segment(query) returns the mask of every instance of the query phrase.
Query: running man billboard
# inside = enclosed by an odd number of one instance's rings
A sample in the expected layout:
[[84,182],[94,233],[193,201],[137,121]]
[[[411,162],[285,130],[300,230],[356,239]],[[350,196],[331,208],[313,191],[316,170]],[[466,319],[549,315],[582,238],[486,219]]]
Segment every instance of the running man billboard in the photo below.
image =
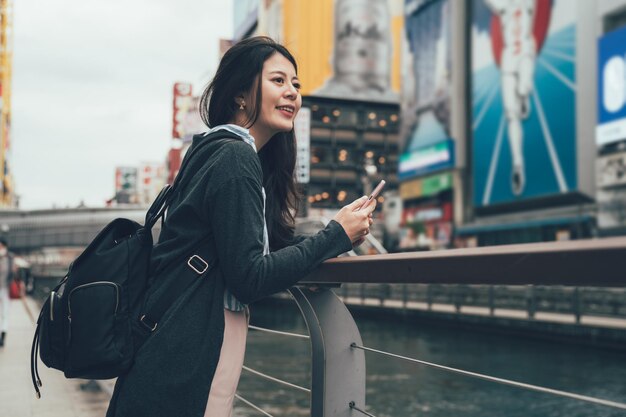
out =
[[576,133],[576,3],[569,0],[474,0],[472,4],[472,110],[474,205],[481,207],[568,192],[577,190]]

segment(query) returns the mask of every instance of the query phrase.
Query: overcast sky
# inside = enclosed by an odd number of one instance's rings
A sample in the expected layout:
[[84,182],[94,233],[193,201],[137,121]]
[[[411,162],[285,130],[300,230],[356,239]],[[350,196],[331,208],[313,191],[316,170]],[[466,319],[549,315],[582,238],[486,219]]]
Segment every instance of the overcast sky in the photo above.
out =
[[88,206],[102,206],[114,193],[114,172],[117,165],[136,165],[142,161],[163,161],[170,146],[173,83],[177,81],[192,82],[196,95],[209,80],[216,68],[218,56],[218,38],[232,38],[232,0],[16,0],[14,4],[14,49],[12,95],[12,139],[10,160],[22,209],[76,206],[82,199]]

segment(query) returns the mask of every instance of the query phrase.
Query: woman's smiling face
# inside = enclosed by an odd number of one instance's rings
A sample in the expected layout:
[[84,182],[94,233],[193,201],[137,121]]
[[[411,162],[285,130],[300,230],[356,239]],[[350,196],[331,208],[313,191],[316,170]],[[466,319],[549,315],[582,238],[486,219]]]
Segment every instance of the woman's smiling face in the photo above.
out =
[[[300,84],[293,64],[280,53],[275,53],[264,62],[263,69],[260,77],[262,100],[257,120],[250,129],[252,135],[263,142],[267,141],[275,134],[281,132],[290,132],[293,128],[294,120],[302,104],[302,99],[300,93]],[[247,98],[246,103],[254,103],[254,99]]]

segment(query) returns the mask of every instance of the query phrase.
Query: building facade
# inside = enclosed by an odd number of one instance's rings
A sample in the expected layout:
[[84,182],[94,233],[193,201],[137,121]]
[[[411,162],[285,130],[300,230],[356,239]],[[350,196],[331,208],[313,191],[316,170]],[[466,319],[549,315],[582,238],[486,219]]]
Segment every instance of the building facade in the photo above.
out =
[[[303,108],[307,118],[308,131],[304,132],[296,125],[299,151],[307,161],[300,163],[298,176],[304,196],[300,215],[328,215],[357,198],[370,192],[382,178],[387,182],[386,193],[397,188],[397,174],[400,119],[400,64],[402,25],[402,2],[398,0],[322,0],[314,2],[305,2],[294,0],[269,0],[260,2],[236,2],[234,15],[235,27],[235,41],[252,35],[267,35],[288,47],[298,62],[298,75],[302,84]],[[382,195],[378,202],[385,201]],[[377,210],[382,211],[382,203]]]
[[473,0],[465,2],[448,0],[322,0],[314,3],[291,0],[244,1],[235,3],[236,40],[256,34],[267,34],[289,47],[299,61],[305,108],[310,112],[308,180],[303,186],[310,209],[336,208],[365,192],[382,177],[399,186],[397,191],[385,194],[390,212],[384,216],[399,223],[386,226],[396,234],[395,242],[401,251],[587,238],[626,233],[626,65],[624,61],[626,0]]

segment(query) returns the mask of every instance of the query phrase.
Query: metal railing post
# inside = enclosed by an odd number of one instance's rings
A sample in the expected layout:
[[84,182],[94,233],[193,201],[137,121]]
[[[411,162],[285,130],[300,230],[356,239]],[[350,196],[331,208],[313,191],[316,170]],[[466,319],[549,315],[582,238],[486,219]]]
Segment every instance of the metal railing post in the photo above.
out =
[[294,287],[289,290],[302,313],[309,331],[312,351],[311,394],[311,417],[350,417],[354,415],[349,405],[352,401],[358,406],[365,406],[365,357],[363,351],[351,347],[352,342],[362,346],[361,336],[351,314],[341,300],[328,288],[310,288]]
[[581,308],[581,303],[580,296],[579,287],[575,287],[574,289],[573,298],[573,311],[575,318],[576,323],[579,324],[581,323],[581,317],[582,313]]
[[403,296],[402,305],[405,310],[407,308],[408,298],[408,285],[406,284],[402,284],[403,292]]
[[428,310],[432,310],[433,299],[432,292],[432,288],[431,284],[427,284],[426,290],[427,292],[426,297],[427,295],[427,300]]
[[527,314],[529,319],[534,319],[536,311],[536,301],[535,288],[533,285],[529,285],[528,287],[527,285],[527,291],[526,295],[527,299]]

